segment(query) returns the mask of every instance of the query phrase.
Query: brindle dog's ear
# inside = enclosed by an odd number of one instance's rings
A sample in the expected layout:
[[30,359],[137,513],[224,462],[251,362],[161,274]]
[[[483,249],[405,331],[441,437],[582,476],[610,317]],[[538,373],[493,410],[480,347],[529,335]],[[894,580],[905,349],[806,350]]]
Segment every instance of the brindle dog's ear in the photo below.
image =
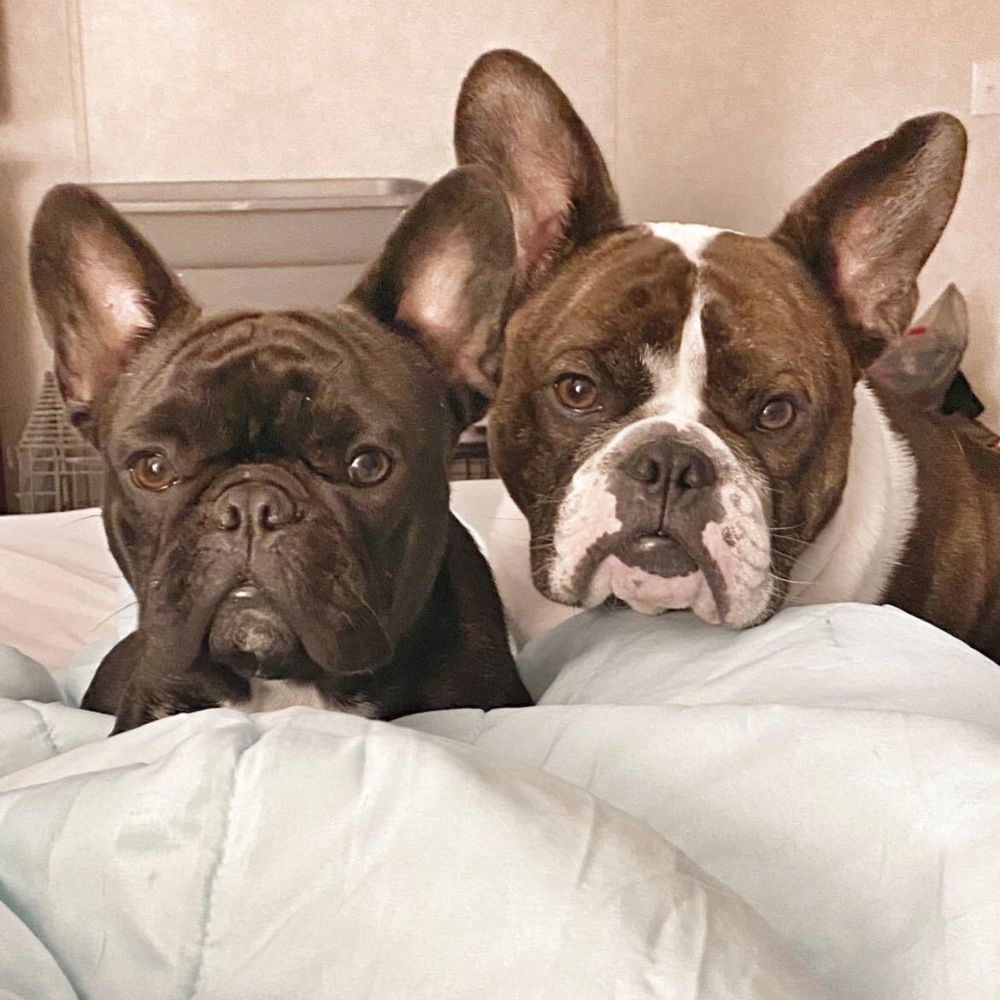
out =
[[54,344],[57,379],[75,424],[94,441],[97,436],[97,417],[103,402],[140,344],[160,327],[192,318],[198,311],[169,269],[142,237],[105,201],[86,187],[65,184],[52,189],[42,202],[33,225],[30,250],[30,274],[37,308],[47,336]]
[[501,181],[511,201],[516,227],[519,272],[524,285],[536,285],[568,251],[622,225],[618,201],[599,147],[563,92],[536,63],[516,51],[494,50],[478,58],[463,82],[456,110],[454,138],[458,163],[486,165]]
[[417,340],[455,391],[462,420],[472,422],[496,392],[502,351],[502,330],[515,273],[515,243],[510,209],[499,182],[483,167],[456,168],[425,191],[390,236],[381,255],[349,297],[384,324]]
[[966,147],[966,133],[958,119],[943,113],[911,119],[886,138],[872,144],[834,168],[792,207],[771,238],[803,260],[837,304],[849,347],[860,370],[866,367],[889,345],[904,335],[918,299],[916,277],[939,239],[955,204],[962,178]]

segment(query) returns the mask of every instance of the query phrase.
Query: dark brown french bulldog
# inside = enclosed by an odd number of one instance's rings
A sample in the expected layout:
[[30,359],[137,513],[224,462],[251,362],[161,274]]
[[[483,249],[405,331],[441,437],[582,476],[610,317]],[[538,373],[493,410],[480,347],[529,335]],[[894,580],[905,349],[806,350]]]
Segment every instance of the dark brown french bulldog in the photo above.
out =
[[225,704],[256,711],[302,703],[389,719],[406,713],[459,706],[492,707],[530,703],[509,653],[500,605],[487,564],[466,531],[449,512],[448,462],[457,435],[481,410],[491,386],[514,259],[513,233],[507,202],[488,170],[472,167],[454,171],[428,190],[391,236],[381,257],[342,306],[332,313],[246,312],[205,318],[155,252],[107,203],[82,186],[57,186],[44,200],[32,230],[31,275],[39,311],[55,346],[58,381],[77,427],[99,448],[106,465],[103,517],[111,548],[139,601],[139,628],[107,655],[84,699],[84,707],[117,714],[116,733],[170,714]]
[[[786,603],[866,602],[894,604],[933,623],[1000,660],[1000,454],[982,447],[978,438],[867,382],[863,372],[885,347],[904,336],[917,299],[916,278],[947,224],[961,184],[966,145],[963,125],[945,113],[915,118],[837,166],[799,200],[768,238],[677,222],[625,225],[600,150],[563,93],[537,65],[518,53],[497,50],[480,58],[464,82],[456,111],[455,140],[459,162],[488,168],[505,187],[515,218],[518,268],[500,387],[490,418],[491,455],[530,528],[530,575],[541,594],[558,604],[592,606],[611,599],[648,613],[688,607],[706,621],[742,628],[761,622]],[[520,577],[497,572],[502,594],[525,589],[529,558]]]

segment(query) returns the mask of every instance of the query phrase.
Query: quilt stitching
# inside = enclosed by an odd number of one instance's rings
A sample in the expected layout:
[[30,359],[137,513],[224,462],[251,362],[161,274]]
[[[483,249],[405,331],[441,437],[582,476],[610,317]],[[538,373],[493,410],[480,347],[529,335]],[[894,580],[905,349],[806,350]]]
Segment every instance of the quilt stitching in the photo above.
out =
[[45,716],[36,703],[26,700],[21,702],[33,711],[38,723],[38,725],[45,743],[51,751],[50,756],[54,757],[61,755],[63,751],[58,744],[55,738],[51,728]]
[[250,725],[254,730],[254,739],[242,747],[233,764],[231,788],[216,861],[207,879],[205,895],[205,905],[201,922],[200,937],[196,961],[191,978],[191,988],[187,995],[194,1000],[201,994],[202,982],[205,969],[205,957],[209,934],[211,927],[217,881],[223,866],[230,837],[235,802],[240,781],[242,759],[246,752],[259,741],[260,732],[252,721]]

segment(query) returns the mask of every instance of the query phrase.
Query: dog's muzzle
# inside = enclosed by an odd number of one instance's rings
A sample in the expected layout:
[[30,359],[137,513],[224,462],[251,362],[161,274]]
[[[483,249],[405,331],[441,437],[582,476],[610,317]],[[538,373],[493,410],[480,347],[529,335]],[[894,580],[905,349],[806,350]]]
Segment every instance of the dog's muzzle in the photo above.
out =
[[232,540],[242,552],[241,559],[247,559],[247,577],[225,595],[217,608],[208,632],[208,644],[212,658],[244,677],[286,678],[300,676],[312,666],[295,631],[285,618],[263,584],[253,579],[253,568],[256,564],[255,554],[279,544],[283,530],[301,519],[301,511],[290,489],[275,476],[263,478],[241,478],[226,485],[212,503],[211,518],[215,529]]
[[664,420],[648,420],[620,432],[605,449],[592,455],[576,472],[564,497],[553,533],[553,554],[539,587],[554,600],[590,607],[612,596],[644,614],[688,607],[705,620],[740,627],[759,618],[770,599],[769,536],[760,494],[750,476],[720,439],[704,426],[680,427]]

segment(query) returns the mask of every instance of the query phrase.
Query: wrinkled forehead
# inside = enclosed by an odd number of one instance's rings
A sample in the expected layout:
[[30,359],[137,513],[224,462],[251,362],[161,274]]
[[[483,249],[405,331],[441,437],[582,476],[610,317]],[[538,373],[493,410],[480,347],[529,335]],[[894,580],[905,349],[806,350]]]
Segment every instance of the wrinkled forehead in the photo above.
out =
[[530,341],[530,350],[543,364],[570,348],[600,351],[630,348],[634,351],[647,343],[671,347],[677,340],[685,316],[690,311],[697,267],[678,245],[655,236],[647,226],[636,226],[604,236],[577,254],[572,255],[541,294],[530,298],[512,319],[507,331],[509,344],[516,349],[520,341]]
[[542,295],[534,297],[512,325],[511,342],[530,335],[542,363],[554,362],[569,349],[630,354],[658,375],[682,363],[689,375],[703,377],[716,360],[737,350],[749,367],[766,370],[776,364],[796,368],[816,347],[800,334],[805,328],[830,327],[824,303],[800,265],[773,241],[701,225],[651,222],[608,235],[573,257]]
[[149,430],[169,431],[185,424],[243,425],[251,416],[255,425],[301,422],[306,412],[318,419],[345,413],[357,416],[381,415],[384,423],[406,420],[438,402],[435,382],[420,349],[381,329],[372,329],[346,309],[333,313],[257,313],[221,316],[170,337],[141,367],[129,387],[129,408]]

